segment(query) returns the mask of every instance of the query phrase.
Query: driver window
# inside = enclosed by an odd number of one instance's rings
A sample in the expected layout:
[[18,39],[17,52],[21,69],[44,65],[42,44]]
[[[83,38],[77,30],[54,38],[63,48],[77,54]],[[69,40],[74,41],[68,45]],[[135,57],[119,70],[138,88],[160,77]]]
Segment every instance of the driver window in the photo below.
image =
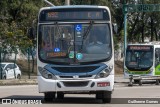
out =
[[12,69],[11,64],[7,65],[5,69],[7,70],[8,68],[11,69]]
[[102,45],[104,41],[102,40],[106,40],[104,38],[106,37],[101,33],[100,28],[99,30],[97,26],[94,26],[92,29],[92,30],[89,37],[89,45]]
[[17,68],[16,64],[11,64],[12,69],[13,69]]
[[155,65],[156,67],[159,63],[160,65],[160,48],[156,48],[155,51]]
[[52,27],[48,25],[47,25],[42,28],[44,32],[43,31],[42,38],[42,44],[41,45],[44,50],[48,51],[53,48],[52,39],[53,41],[53,35],[52,37],[53,33],[53,27]]

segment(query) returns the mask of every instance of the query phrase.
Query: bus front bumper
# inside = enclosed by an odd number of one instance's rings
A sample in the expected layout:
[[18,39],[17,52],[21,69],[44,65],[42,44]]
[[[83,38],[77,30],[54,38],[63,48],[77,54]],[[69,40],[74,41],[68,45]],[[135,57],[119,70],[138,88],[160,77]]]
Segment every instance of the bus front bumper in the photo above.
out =
[[38,76],[38,85],[39,91],[40,93],[51,92],[67,92],[65,93],[74,92],[76,93],[80,92],[84,92],[99,91],[111,91],[113,90],[114,82],[114,75],[109,75],[109,76],[105,78],[95,79],[78,79],[66,80],[68,79],[64,80],[56,80],[46,79],[41,76]]

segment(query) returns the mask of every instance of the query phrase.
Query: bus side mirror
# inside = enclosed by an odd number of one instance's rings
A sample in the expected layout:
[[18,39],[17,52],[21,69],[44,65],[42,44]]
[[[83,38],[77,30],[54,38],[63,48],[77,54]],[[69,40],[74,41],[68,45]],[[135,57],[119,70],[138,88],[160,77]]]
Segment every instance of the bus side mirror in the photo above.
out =
[[113,33],[116,34],[117,34],[118,30],[117,24],[115,23],[112,24],[113,29]]
[[32,27],[28,29],[28,34],[27,34],[29,39],[35,39],[34,32],[34,28]]

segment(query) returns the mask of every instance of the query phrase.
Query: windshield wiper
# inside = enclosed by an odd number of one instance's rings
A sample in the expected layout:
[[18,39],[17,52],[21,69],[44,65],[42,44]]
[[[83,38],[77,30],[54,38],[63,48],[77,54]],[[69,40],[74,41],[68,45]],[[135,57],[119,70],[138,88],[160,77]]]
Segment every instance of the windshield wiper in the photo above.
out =
[[94,21],[90,21],[90,23],[88,27],[87,26],[87,31],[84,33],[82,41],[81,49],[82,51],[84,41],[87,37],[93,25]]
[[87,30],[84,34],[83,36],[83,40],[86,39],[92,27],[94,22],[92,21],[90,21],[90,25],[88,26]]
[[61,38],[61,34],[58,24],[58,22],[55,22],[56,28],[58,32],[58,34]]

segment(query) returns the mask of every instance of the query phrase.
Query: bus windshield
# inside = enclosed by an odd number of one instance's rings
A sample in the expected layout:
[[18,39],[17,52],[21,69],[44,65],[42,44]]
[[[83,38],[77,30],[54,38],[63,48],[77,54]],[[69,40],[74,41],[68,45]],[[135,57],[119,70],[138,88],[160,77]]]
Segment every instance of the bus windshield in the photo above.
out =
[[153,47],[151,46],[130,46],[127,48],[126,55],[125,64],[128,69],[131,70],[136,70],[134,71],[141,70],[148,70],[151,66],[152,68],[153,62]]
[[67,64],[84,63],[90,63],[96,61],[108,60],[110,59],[112,54],[111,35],[110,28],[108,23],[93,23],[95,24],[89,23],[78,24],[62,23],[58,23],[60,24],[54,23],[56,24],[40,24],[39,27],[39,47],[38,51],[40,60],[44,62],[61,63]]

